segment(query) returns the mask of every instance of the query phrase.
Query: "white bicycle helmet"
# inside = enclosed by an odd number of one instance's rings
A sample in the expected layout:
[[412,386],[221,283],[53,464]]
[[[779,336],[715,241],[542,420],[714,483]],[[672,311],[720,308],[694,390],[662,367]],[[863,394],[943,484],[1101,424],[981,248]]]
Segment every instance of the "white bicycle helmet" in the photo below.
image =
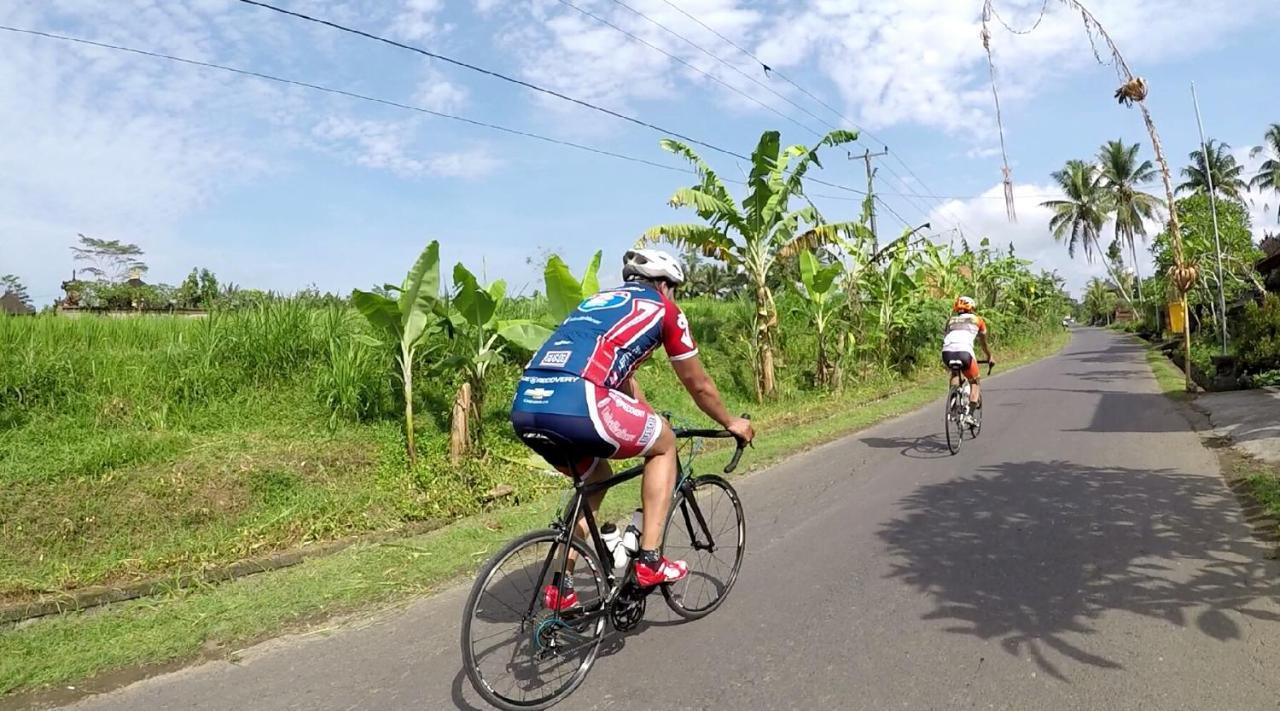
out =
[[681,285],[685,280],[684,271],[679,261],[665,252],[654,249],[638,249],[626,252],[624,256],[623,275],[624,280],[629,281],[636,278],[659,279],[667,281],[673,285]]

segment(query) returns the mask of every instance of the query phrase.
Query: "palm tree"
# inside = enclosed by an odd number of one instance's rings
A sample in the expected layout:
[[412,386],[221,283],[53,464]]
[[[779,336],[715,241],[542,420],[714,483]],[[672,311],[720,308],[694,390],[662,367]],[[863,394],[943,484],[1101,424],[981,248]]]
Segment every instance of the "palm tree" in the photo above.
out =
[[1140,303],[1143,299],[1135,242],[1135,235],[1146,237],[1145,219],[1154,219],[1156,207],[1162,202],[1156,197],[1137,188],[1141,185],[1149,182],[1156,177],[1156,169],[1150,160],[1138,161],[1139,144],[1125,145],[1122,140],[1109,141],[1101,147],[1098,156],[1102,179],[1102,188],[1106,192],[1115,219],[1115,239],[1128,245],[1138,286],[1138,296]]
[[1181,172],[1187,180],[1177,187],[1178,192],[1208,193],[1210,177],[1216,195],[1241,199],[1240,193],[1247,189],[1247,184],[1240,176],[1244,168],[1238,164],[1234,156],[1229,153],[1230,145],[1209,138],[1206,143],[1208,158],[1206,169],[1205,152],[1199,149],[1192,151],[1189,155],[1192,164],[1183,168]]
[[[1269,159],[1262,163],[1257,174],[1249,182],[1250,188],[1280,192],[1280,123],[1272,123],[1264,135],[1264,144],[1253,148],[1250,153],[1251,158],[1262,154],[1267,155]],[[1280,217],[1280,207],[1276,213]]]
[[723,181],[690,146],[667,138],[660,143],[666,150],[690,162],[701,181],[694,186],[678,189],[668,201],[673,208],[691,207],[704,223],[659,225],[644,232],[638,244],[666,241],[681,246],[693,246],[706,256],[722,262],[728,269],[744,272],[755,296],[755,352],[758,395],[765,398],[775,393],[774,346],[777,336],[777,309],[768,279],[780,259],[795,256],[799,251],[835,241],[842,231],[853,229],[852,224],[826,224],[816,208],[806,200],[804,206],[790,211],[791,198],[803,198],[803,178],[811,166],[819,164],[817,149],[856,141],[857,133],[837,129],[824,136],[813,149],[796,144],[782,149],[778,131],[764,131],[752,155],[746,195],[738,208]]
[[[1081,160],[1069,160],[1062,170],[1052,172],[1052,177],[1066,196],[1064,200],[1053,200],[1042,202],[1042,206],[1051,208],[1054,212],[1049,224],[1055,240],[1067,243],[1069,255],[1074,257],[1078,247],[1082,245],[1087,259],[1091,264],[1094,251],[1103,252],[1098,242],[1101,230],[1112,208],[1110,197],[1103,184],[1102,171],[1096,166]],[[1113,266],[1104,256],[1103,262],[1109,271],[1114,271]],[[1121,292],[1127,302],[1133,305],[1129,296],[1122,288]],[[1123,283],[1117,274],[1111,274],[1117,283]]]

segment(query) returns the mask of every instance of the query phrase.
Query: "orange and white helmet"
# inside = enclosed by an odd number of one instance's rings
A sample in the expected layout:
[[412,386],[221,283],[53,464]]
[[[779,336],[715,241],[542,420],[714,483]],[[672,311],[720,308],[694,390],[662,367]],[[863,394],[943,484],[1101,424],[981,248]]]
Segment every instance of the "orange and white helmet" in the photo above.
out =
[[976,303],[974,299],[968,296],[962,296],[957,297],[952,308],[954,313],[973,313],[976,307]]

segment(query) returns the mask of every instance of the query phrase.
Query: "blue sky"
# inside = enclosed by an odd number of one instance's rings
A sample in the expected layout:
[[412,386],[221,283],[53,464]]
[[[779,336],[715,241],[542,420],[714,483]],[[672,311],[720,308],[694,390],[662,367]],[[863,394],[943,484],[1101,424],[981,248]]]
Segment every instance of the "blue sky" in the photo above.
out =
[[[193,265],[212,268],[225,282],[290,291],[312,284],[336,292],[397,279],[427,240],[440,239],[448,265],[459,260],[518,289],[538,279],[526,262],[551,249],[580,265],[597,248],[612,262],[647,226],[691,218],[664,205],[686,176],[392,108],[143,57],[0,31],[0,272],[21,275],[38,302],[48,303],[74,267],[69,249],[78,232],[139,243],[147,252],[152,281],[178,282]],[[883,160],[877,186],[892,209],[913,226],[929,220],[944,241],[957,226],[973,239],[987,235],[1067,277],[1073,288],[1103,269],[1069,258],[1048,234],[1042,200],[1053,194],[1048,175],[1068,158],[1091,156],[1105,139],[1146,140],[1138,112],[1114,104],[1115,72],[1096,63],[1077,18],[1051,0],[1044,21],[1028,36],[996,29],[993,38],[1021,221],[1009,225],[1000,199],[998,143],[979,28],[979,0],[672,0],[876,134],[852,150],[888,144],[898,159]],[[659,134],[417,55],[230,0],[19,0],[0,6],[0,24],[63,34],[240,67],[452,113],[679,166],[658,148]],[[507,73],[746,154],[762,129],[779,128],[787,142],[813,142],[811,134],[673,60],[551,0],[276,0],[281,4]],[[1231,144],[1243,162],[1270,122],[1280,122],[1280,75],[1274,71],[1274,35],[1280,4],[1268,0],[1092,0],[1087,2],[1152,88],[1150,103],[1175,170],[1198,142],[1187,82],[1196,79],[1208,133]],[[823,131],[826,127],[611,0],[572,0],[778,110]],[[832,124],[844,121],[785,83],[765,77],[742,55],[661,0],[627,1]],[[862,164],[830,150],[822,179],[862,188]],[[1040,0],[997,0],[996,9],[1015,27],[1030,27],[1042,7]],[[1254,213],[1257,233],[1274,226],[1274,196],[1257,195]],[[856,200],[814,199],[831,220],[854,215]],[[731,177],[746,168],[731,158],[703,151],[720,172]],[[881,232],[897,232],[903,223],[882,208]],[[841,196],[837,189],[813,185],[812,193]]]

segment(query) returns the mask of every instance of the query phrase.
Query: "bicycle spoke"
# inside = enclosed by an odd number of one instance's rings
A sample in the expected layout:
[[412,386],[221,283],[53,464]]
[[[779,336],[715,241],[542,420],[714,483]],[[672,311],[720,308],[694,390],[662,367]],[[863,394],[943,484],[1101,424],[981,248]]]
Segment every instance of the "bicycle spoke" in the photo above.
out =
[[[573,616],[544,609],[541,592],[564,563],[565,544],[552,533],[531,534],[526,541],[517,541],[486,569],[468,602],[463,641],[467,672],[477,690],[491,703],[522,706],[539,705],[571,691],[585,676],[604,633],[605,615],[577,615],[578,622],[570,621]],[[606,586],[602,574],[583,549],[577,552],[577,589],[581,602],[599,604]]]
[[679,583],[663,588],[663,593],[672,609],[684,617],[695,618],[707,614],[719,604],[735,581],[743,550],[740,506],[736,502],[727,483],[708,476],[694,484],[669,517],[666,538],[666,553],[674,559],[685,559],[689,566],[689,574]]

